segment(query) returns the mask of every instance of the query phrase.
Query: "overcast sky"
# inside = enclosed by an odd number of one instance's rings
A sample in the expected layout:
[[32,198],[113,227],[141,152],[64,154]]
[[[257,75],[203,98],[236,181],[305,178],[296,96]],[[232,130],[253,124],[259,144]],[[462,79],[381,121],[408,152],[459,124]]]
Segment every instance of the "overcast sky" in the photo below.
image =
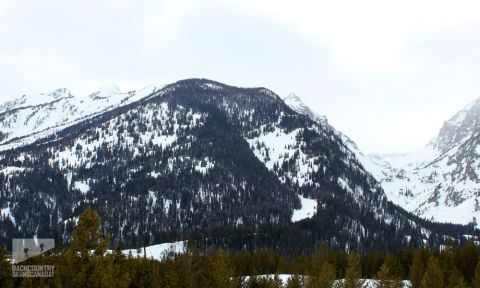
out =
[[317,112],[326,115],[332,125],[352,138],[363,151],[383,153],[404,152],[422,148],[438,132],[443,122],[480,95],[480,4],[476,1],[283,1],[276,0],[200,1],[135,1],[131,0],[99,1],[0,0],[0,102],[36,92],[46,92],[65,86],[77,95],[85,95],[103,85],[115,83],[123,90],[137,89],[150,84],[166,84],[185,78],[200,77],[240,86],[265,86],[283,97],[294,92]]

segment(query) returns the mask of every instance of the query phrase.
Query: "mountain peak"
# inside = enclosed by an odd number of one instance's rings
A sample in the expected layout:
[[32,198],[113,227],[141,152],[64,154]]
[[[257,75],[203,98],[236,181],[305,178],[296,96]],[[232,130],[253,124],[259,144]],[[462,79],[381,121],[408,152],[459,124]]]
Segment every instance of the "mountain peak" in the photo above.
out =
[[475,132],[480,130],[480,98],[472,102],[457,113],[453,117],[446,121],[444,123],[437,137],[432,143],[433,147],[444,153],[461,143],[472,137],[475,133]]
[[65,88],[60,88],[47,93],[40,93],[28,95],[24,95],[14,100],[7,102],[0,106],[0,112],[3,116],[0,120],[0,150],[4,150],[34,142],[40,138],[45,137],[61,129],[75,124],[99,113],[106,111],[134,102],[152,94],[157,89],[153,86],[149,86],[139,90],[122,93],[116,85],[110,84],[97,89],[97,90],[89,95],[74,96]]
[[59,88],[47,93],[35,93],[28,95],[24,94],[20,97],[9,101],[7,101],[0,105],[0,112],[3,112],[7,110],[39,105],[47,103],[61,99],[73,97],[68,89],[64,88]]
[[286,103],[287,101],[291,102],[295,102],[299,103],[304,104],[302,100],[295,94],[293,93],[291,93],[283,99]]
[[99,88],[94,92],[89,95],[90,98],[95,99],[101,99],[109,97],[113,95],[120,94],[121,92],[119,88],[114,84],[109,84]]
[[302,101],[300,97],[293,93],[291,93],[282,100],[292,109],[299,114],[300,114],[308,116],[312,119],[317,121],[323,125],[327,125],[328,123],[326,116],[322,115],[319,114],[315,112],[307,105]]
[[66,88],[59,88],[47,94],[49,96],[56,100],[57,99],[64,98],[65,96],[70,97],[71,95],[70,91]]
[[443,222],[450,222],[460,224],[473,224],[478,227],[476,220],[480,217],[479,195],[480,179],[480,140],[479,136],[480,126],[480,98],[466,106],[444,123],[437,136],[427,146],[420,150],[401,155],[381,155],[367,159],[360,159],[365,167],[381,182],[389,200],[422,218]]

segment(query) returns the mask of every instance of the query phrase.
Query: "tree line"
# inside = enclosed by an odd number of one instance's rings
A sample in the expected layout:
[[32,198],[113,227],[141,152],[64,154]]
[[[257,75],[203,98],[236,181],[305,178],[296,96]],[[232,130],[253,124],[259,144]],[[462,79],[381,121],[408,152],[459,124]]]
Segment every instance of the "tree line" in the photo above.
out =
[[[472,242],[457,246],[454,242],[439,248],[409,248],[393,253],[386,251],[370,251],[364,254],[330,249],[324,243],[312,254],[301,253],[291,257],[285,257],[273,250],[262,250],[234,252],[215,250],[198,249],[193,241],[189,241],[185,253],[167,255],[161,261],[124,255],[119,247],[111,253],[107,253],[110,243],[110,236],[102,233],[99,216],[93,209],[87,209],[81,216],[75,228],[69,245],[60,247],[53,251],[27,260],[21,263],[29,265],[55,265],[54,277],[48,278],[13,278],[11,271],[12,267],[6,256],[5,248],[0,248],[0,287],[169,287],[217,287],[221,288],[286,287],[290,288],[297,287],[362,287],[363,279],[370,278],[377,279],[376,287],[403,287],[401,280],[410,280],[412,288],[449,287],[469,287],[480,288],[480,273],[479,248]],[[290,274],[294,275],[286,283],[282,283],[278,277],[258,277],[267,274]],[[244,276],[250,276],[247,281]]]

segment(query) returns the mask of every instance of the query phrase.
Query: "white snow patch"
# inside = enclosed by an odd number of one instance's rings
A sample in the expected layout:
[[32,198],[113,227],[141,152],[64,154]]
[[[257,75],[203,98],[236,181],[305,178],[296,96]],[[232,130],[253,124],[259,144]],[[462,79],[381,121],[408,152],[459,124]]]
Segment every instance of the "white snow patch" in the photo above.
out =
[[206,156],[203,160],[198,162],[197,165],[193,166],[196,171],[205,175],[208,171],[214,167],[214,163],[210,161],[211,160],[207,157]]
[[299,197],[301,201],[301,208],[299,209],[294,210],[292,216],[291,221],[293,222],[297,222],[301,220],[313,217],[316,213],[317,209],[317,200],[314,199],[310,199],[306,198],[301,195],[299,195]]
[[5,175],[16,174],[22,172],[24,172],[26,169],[22,167],[8,166],[4,167],[0,170],[0,173]]
[[[146,257],[150,259],[161,260],[169,254],[172,253],[181,253],[185,252],[186,248],[186,241],[178,241],[180,242],[165,243],[149,246],[146,247]],[[128,256],[131,252],[132,257],[144,257],[144,251],[143,247],[135,249],[130,249],[122,250],[122,253]]]
[[10,207],[8,207],[0,209],[0,216],[7,218],[8,216],[11,219],[14,224],[15,224],[15,219],[12,214],[11,211]]
[[155,206],[157,202],[157,198],[158,199],[156,195],[155,196],[155,192],[150,190],[149,192],[148,190],[149,195],[149,199],[152,199],[152,206]]
[[260,161],[262,161],[269,170],[274,170],[275,165],[281,166],[284,161],[295,157],[295,161],[291,164],[296,173],[290,173],[287,175],[279,176],[280,181],[285,182],[288,176],[292,182],[296,183],[300,186],[304,186],[306,184],[313,184],[312,178],[312,174],[320,168],[313,164],[317,158],[305,154],[300,147],[305,144],[297,138],[298,136],[304,129],[296,129],[288,133],[282,129],[277,127],[271,132],[263,133],[259,136],[251,139],[247,138],[246,139],[255,155]]
[[78,190],[83,194],[89,193],[90,187],[87,181],[75,181],[73,185],[73,188]]
[[221,86],[211,83],[204,83],[206,84],[202,84],[201,87],[205,89],[221,90],[222,88]]
[[[276,277],[277,277],[282,281],[282,285],[286,285],[289,279],[293,277],[295,275],[289,274],[264,274],[262,275],[248,276],[244,276],[243,279],[243,281],[247,281],[252,277],[264,278],[269,279],[273,279]],[[305,277],[307,276],[301,275],[297,275],[300,277]]]
[[160,172],[152,171],[149,173],[149,177],[150,175],[151,177],[156,179],[157,178],[162,174]]
[[[282,282],[282,285],[286,285],[289,280],[290,279],[295,276],[295,275],[289,274],[265,274],[261,275],[256,275],[253,277],[257,277],[270,279],[274,279],[275,276],[279,278]],[[378,281],[374,279],[359,279],[363,281],[364,281],[363,284],[362,288],[372,288],[377,287],[377,283]],[[336,279],[333,284],[332,287],[336,288],[341,287],[341,282],[345,281],[343,279]],[[403,288],[407,288],[411,286],[410,281],[406,280],[402,280]],[[244,276],[242,281],[248,281],[252,276]],[[304,275],[297,275],[301,278],[308,278],[308,276]]]

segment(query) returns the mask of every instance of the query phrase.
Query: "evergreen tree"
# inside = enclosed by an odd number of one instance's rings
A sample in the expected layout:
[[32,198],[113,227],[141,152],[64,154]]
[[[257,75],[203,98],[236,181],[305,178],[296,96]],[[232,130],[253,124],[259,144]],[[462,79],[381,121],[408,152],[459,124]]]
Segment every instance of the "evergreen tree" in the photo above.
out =
[[172,273],[176,273],[173,275],[173,279],[175,279],[177,284],[173,285],[173,287],[181,287],[188,288],[195,287],[195,278],[199,273],[199,271],[196,271],[196,267],[201,267],[201,265],[195,264],[200,262],[198,252],[190,253],[187,252],[186,254],[178,255],[173,258],[173,269]]
[[472,286],[475,288],[480,288],[480,261],[478,261],[478,262],[475,269],[474,278],[472,282]]
[[276,276],[273,278],[268,277],[252,276],[246,281],[245,286],[242,286],[242,288],[279,288],[283,287],[281,279],[280,279]]
[[311,288],[331,288],[335,280],[336,276],[335,266],[329,263],[324,263],[321,267],[319,272],[309,283],[308,287]]
[[107,235],[106,239],[101,239],[102,237],[100,229],[100,218],[97,212],[88,207],[81,215],[78,222],[78,226],[74,230],[72,234],[72,240],[70,246],[70,251],[74,253],[80,253],[82,257],[90,254],[90,251],[94,251],[95,255],[103,255],[108,247],[110,237]]
[[[104,255],[109,243],[109,237],[103,237],[100,231],[100,218],[94,210],[90,209],[86,209],[81,215],[78,222],[78,226],[74,229],[70,246],[65,252],[58,268],[55,273],[60,273],[62,282],[60,286],[69,287],[128,287],[130,282],[130,275],[121,270],[121,265],[118,265],[118,258],[114,255]],[[92,255],[91,251],[95,252]]]
[[479,255],[477,251],[478,249],[476,245],[472,241],[468,241],[467,243],[459,247],[457,247],[455,255],[457,259],[456,262],[456,266],[462,273],[466,282],[471,282],[474,277],[475,272],[475,268],[477,265]]
[[438,260],[435,256],[431,256],[428,261],[426,269],[422,279],[421,286],[421,288],[444,287],[443,274]]
[[298,275],[294,275],[288,279],[286,284],[285,288],[303,288],[305,283],[304,282],[304,277]]
[[204,257],[197,263],[201,266],[195,267],[196,273],[196,283],[198,287],[226,288],[231,287],[232,283],[230,280],[231,273],[227,267],[226,262],[226,255],[222,252],[218,252],[213,255]]
[[402,283],[399,279],[395,279],[391,276],[390,271],[388,264],[385,261],[380,268],[376,276],[377,281],[375,285],[376,288],[399,288],[403,287]]
[[305,275],[308,270],[308,259],[303,250],[300,255],[294,258],[292,265],[292,274]]
[[326,243],[322,242],[319,247],[315,252],[313,256],[312,263],[312,270],[310,274],[313,275],[317,275],[321,269],[323,265],[327,262],[327,258],[329,254],[329,249]]
[[420,288],[425,268],[424,269],[424,264],[422,259],[422,255],[423,247],[422,250],[415,251],[410,268],[409,275],[409,279],[411,283],[411,287],[414,288]]
[[0,245],[0,287],[2,287],[9,288],[14,286],[13,283],[12,273],[11,269],[11,265],[8,261],[6,257],[6,252],[3,246]]
[[448,288],[465,288],[467,287],[463,276],[460,270],[457,269],[459,268],[452,268],[454,269],[450,270],[448,274],[450,275],[448,281]]
[[276,275],[272,278],[267,278],[269,279],[269,283],[270,287],[275,288],[282,288],[284,286],[283,282],[278,275]]
[[360,257],[354,253],[352,253],[348,255],[347,260],[347,268],[345,274],[345,278],[343,282],[341,283],[340,287],[343,288],[360,288],[364,285],[364,280],[362,280]]

